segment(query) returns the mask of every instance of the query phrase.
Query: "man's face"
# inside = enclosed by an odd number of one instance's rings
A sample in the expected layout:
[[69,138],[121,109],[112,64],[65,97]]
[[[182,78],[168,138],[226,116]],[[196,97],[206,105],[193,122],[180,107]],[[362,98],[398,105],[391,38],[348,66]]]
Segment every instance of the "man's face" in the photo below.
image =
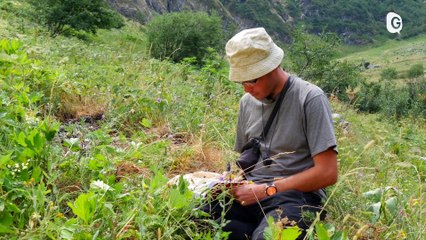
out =
[[241,83],[244,87],[244,91],[250,94],[254,97],[259,100],[263,100],[271,95],[272,91],[271,85],[269,83],[268,74],[253,80],[247,81],[245,81]]

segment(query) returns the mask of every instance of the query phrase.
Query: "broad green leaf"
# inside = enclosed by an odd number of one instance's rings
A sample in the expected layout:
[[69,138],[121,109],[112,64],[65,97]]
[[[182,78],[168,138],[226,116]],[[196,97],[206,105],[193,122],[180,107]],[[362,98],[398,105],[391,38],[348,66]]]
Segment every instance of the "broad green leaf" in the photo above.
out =
[[99,170],[107,166],[108,162],[104,155],[98,154],[97,154],[96,153],[95,158],[90,159],[88,164],[88,168],[91,170]]
[[28,148],[26,148],[22,151],[19,153],[18,154],[17,159],[22,162],[27,160],[28,159],[33,158],[35,156],[35,152],[31,149],[27,147]]
[[293,227],[287,227],[283,229],[278,225],[276,224],[274,219],[272,216],[268,216],[267,223],[268,221],[268,227],[266,227],[264,231],[264,235],[265,239],[274,240],[294,240],[298,238],[298,237],[301,233],[301,231],[297,226]]
[[0,167],[2,167],[6,165],[9,161],[12,154],[12,152],[10,153],[9,154],[4,156],[0,156]]
[[60,235],[62,239],[72,240],[76,238],[73,237],[77,229],[79,228],[77,222],[75,218],[71,218],[73,219],[68,220],[62,227],[60,231]]
[[381,202],[376,202],[378,203],[375,203],[371,205],[370,206],[368,210],[368,211],[372,212],[371,221],[372,223],[376,223],[380,217],[381,209]]
[[193,193],[191,191],[187,191],[182,194],[181,193],[179,189],[175,188],[174,188],[170,190],[169,202],[171,207],[175,209],[179,209],[184,208],[190,205],[193,197]]
[[96,205],[96,196],[94,196],[94,193],[88,193],[86,194],[81,194],[74,202],[74,204],[68,203],[68,206],[72,209],[73,213],[83,220],[87,225],[92,219],[93,219],[95,211]]
[[13,233],[13,231],[11,228],[11,227],[13,223],[13,216],[8,212],[0,212],[0,233]]
[[15,137],[16,142],[22,146],[25,147],[27,147],[27,144],[25,140],[26,140],[26,136],[25,136],[24,132],[20,132],[18,135],[18,136]]
[[294,240],[298,238],[301,233],[301,230],[296,226],[294,227],[290,227],[283,229],[282,233],[281,234],[281,240]]
[[161,188],[165,186],[167,183],[168,179],[158,170],[157,171],[156,169],[155,174],[150,183],[149,188],[149,192],[153,193],[161,190]]
[[40,181],[42,172],[42,169],[38,166],[36,166],[35,168],[34,166],[31,177],[34,178],[36,183]]
[[44,147],[45,139],[38,131],[34,136],[33,139],[34,149],[36,153],[41,153]]
[[375,202],[381,201],[380,200],[383,194],[383,190],[380,188],[376,188],[376,189],[368,191],[363,193],[363,197],[364,196],[371,199]]
[[328,234],[327,230],[322,223],[319,223],[315,225],[316,232],[318,239],[319,240],[330,240],[330,238]]
[[388,199],[387,199],[385,203],[386,207],[393,216],[395,216],[398,212],[397,203],[397,199],[396,197],[392,197]]

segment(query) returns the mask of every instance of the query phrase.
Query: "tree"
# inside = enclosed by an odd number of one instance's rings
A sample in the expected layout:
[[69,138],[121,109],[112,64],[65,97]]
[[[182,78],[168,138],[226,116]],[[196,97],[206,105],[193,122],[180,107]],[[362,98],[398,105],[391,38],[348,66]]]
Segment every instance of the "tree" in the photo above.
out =
[[340,42],[336,35],[331,33],[323,33],[318,36],[309,34],[300,29],[294,28],[292,34],[294,41],[288,50],[288,56],[291,61],[290,70],[302,77],[306,80],[314,83],[321,87],[326,93],[334,94],[341,100],[345,101],[350,100],[347,95],[347,91],[354,88],[359,84],[361,77],[358,69],[356,66],[345,61],[341,62],[332,60],[337,56],[337,47]]
[[124,21],[120,15],[109,7],[104,0],[29,0],[35,7],[37,13],[41,20],[48,28],[51,33],[51,36],[54,37],[70,29],[79,30],[95,34],[97,29],[102,29],[119,28],[124,26]]
[[157,17],[148,23],[146,32],[150,49],[151,56],[160,59],[170,58],[177,63],[187,57],[196,57],[198,63],[200,64],[206,54],[208,54],[209,47],[220,51],[223,33],[221,19],[216,15],[209,16],[206,12],[178,12],[165,14]]

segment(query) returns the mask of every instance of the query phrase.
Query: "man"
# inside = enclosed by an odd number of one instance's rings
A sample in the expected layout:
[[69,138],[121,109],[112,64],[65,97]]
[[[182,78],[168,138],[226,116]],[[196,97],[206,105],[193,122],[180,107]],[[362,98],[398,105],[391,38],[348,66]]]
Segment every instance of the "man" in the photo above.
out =
[[[320,88],[297,77],[291,76],[280,67],[281,62],[284,56],[283,50],[274,43],[263,27],[243,30],[230,39],[226,45],[226,52],[230,67],[229,80],[242,84],[246,93],[240,101],[240,105],[235,150],[241,153],[244,146],[249,140],[260,136],[279,95],[286,84],[292,82],[271,125],[268,133],[260,141],[260,148],[261,156],[251,171],[245,174],[246,183],[233,189],[232,193],[234,198],[231,208],[226,213],[225,218],[230,221],[223,230],[231,232],[229,239],[263,239],[263,232],[267,224],[267,217],[272,216],[277,220],[287,217],[290,220],[295,221],[301,229],[307,229],[316,215],[311,213],[311,218],[306,218],[306,212],[320,212],[325,196],[323,188],[334,184],[337,180],[337,147],[333,129],[331,113],[327,97]],[[266,160],[271,161],[266,165]],[[302,233],[301,238],[306,234]]]

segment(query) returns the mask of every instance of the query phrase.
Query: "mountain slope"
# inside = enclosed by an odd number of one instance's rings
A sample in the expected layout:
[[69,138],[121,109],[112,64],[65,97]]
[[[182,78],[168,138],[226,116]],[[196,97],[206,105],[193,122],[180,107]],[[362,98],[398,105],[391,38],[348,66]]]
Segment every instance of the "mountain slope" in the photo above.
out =
[[[406,38],[426,32],[426,2],[407,0],[398,1],[392,0],[381,1],[351,0],[346,1],[324,0],[280,0],[171,0],[107,0],[110,4],[125,16],[145,23],[157,15],[169,12],[184,11],[198,11],[217,12],[223,19],[226,30],[231,32],[235,29],[262,26],[282,41],[291,42],[291,28],[295,26],[303,26],[312,33],[319,34],[323,31],[335,32],[348,44],[363,44],[370,43],[382,38],[393,38],[397,37]],[[400,36],[388,33],[386,29],[386,13],[393,11],[401,15],[404,26]]]

